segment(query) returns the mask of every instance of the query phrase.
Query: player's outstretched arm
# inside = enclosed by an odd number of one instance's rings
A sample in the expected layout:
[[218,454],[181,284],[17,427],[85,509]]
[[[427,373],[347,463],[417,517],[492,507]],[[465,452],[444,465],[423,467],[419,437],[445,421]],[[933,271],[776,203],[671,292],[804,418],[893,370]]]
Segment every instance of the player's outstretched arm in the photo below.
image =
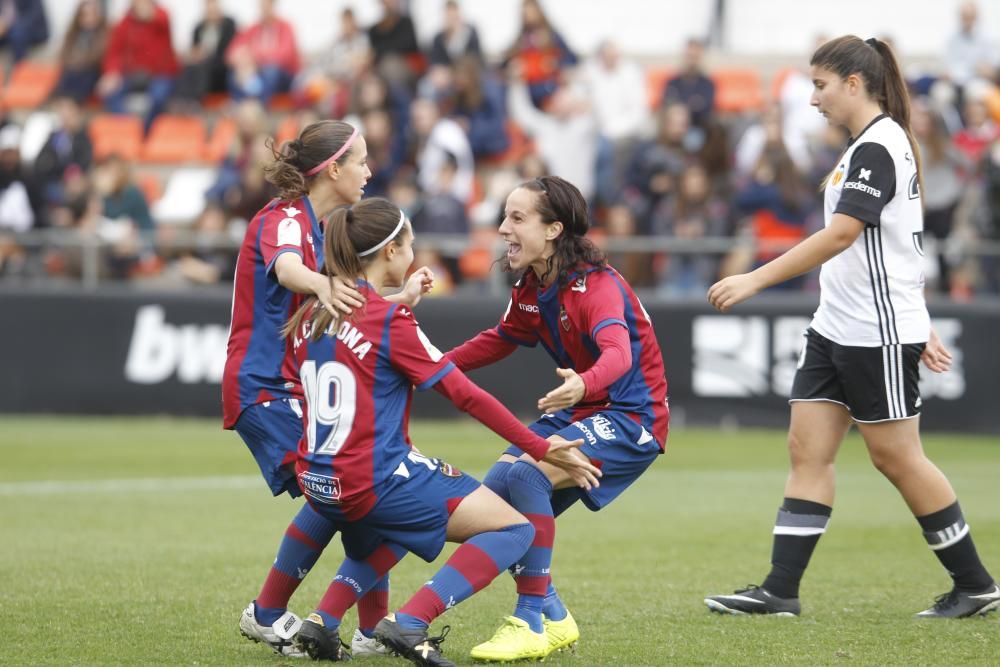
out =
[[567,441],[560,438],[547,441],[531,431],[518,420],[494,397],[467,378],[460,370],[448,373],[434,385],[435,390],[447,398],[458,408],[475,418],[506,440],[516,445],[537,461],[544,461],[566,470],[579,485],[588,490],[599,485],[600,470],[591,464],[584,456],[572,452],[582,445],[582,440]]

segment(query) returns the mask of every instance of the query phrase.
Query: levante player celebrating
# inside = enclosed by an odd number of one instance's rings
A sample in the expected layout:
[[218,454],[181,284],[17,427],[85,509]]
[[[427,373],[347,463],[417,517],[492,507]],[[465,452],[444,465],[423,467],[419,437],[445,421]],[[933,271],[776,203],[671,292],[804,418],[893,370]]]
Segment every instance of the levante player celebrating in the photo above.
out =
[[563,470],[533,459],[517,446],[511,446],[484,478],[483,482],[525,515],[536,529],[532,546],[513,568],[519,597],[513,615],[507,617],[493,639],[473,648],[471,656],[479,660],[504,661],[542,657],[579,639],[578,627],[552,586],[550,576],[556,517],[580,499],[591,511],[599,511],[632,484],[664,450],[668,429],[667,385],[661,353],[649,317],[629,285],[585,236],[589,226],[586,202],[577,187],[559,177],[547,176],[523,183],[508,196],[500,234],[509,249],[503,261],[505,270],[523,272],[498,326],[479,335],[447,354],[461,370],[478,368],[500,360],[520,346],[542,345],[554,360],[564,384],[546,394],[537,404],[546,414],[529,428],[544,437],[556,434],[567,439],[584,437],[581,452],[603,471],[600,488],[580,489]]

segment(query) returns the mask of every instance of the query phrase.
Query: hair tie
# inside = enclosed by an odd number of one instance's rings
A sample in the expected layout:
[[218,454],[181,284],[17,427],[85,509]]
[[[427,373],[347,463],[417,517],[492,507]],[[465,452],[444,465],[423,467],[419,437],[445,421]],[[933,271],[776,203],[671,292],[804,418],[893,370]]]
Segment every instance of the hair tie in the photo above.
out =
[[348,151],[359,133],[359,129],[355,127],[350,136],[340,149],[328,158],[311,169],[305,172],[305,176],[311,176],[320,172],[338,159]]
[[345,221],[348,225],[349,224],[353,223],[353,209],[350,207],[348,207],[346,213],[345,217]]
[[865,42],[867,44],[873,48],[878,49],[879,40],[878,39],[873,37],[873,38],[866,39]]
[[394,230],[382,241],[369,249],[358,253],[359,257],[363,257],[372,254],[390,242],[399,232],[405,221],[405,215],[401,209],[400,214],[400,219]]

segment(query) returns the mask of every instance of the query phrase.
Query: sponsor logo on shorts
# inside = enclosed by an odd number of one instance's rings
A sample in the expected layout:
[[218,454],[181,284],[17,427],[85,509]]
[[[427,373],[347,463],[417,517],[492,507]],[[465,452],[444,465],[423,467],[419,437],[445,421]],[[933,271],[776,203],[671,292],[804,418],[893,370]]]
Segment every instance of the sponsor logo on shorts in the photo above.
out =
[[602,415],[597,415],[591,419],[594,430],[598,436],[605,440],[611,440],[615,438],[615,430],[611,421]]
[[306,471],[298,474],[298,478],[300,486],[306,495],[312,499],[325,504],[339,504],[341,493],[341,486],[339,478]]
[[597,440],[594,434],[584,423],[575,421],[573,425],[577,427],[584,435],[588,443],[592,445],[597,445]]
[[443,474],[449,477],[458,477],[462,475],[461,471],[449,464],[445,462],[441,461],[439,465],[439,471]]

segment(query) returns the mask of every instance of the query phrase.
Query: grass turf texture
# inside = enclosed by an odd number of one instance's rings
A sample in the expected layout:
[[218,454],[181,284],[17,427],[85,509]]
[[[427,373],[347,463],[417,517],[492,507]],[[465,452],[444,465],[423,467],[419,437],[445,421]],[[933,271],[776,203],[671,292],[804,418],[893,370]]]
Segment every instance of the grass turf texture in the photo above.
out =
[[[829,532],[821,541],[803,585],[803,617],[794,619],[710,615],[701,598],[763,579],[769,558],[771,527],[785,476],[784,433],[768,431],[728,432],[687,429],[672,433],[669,450],[620,500],[598,515],[578,506],[559,520],[554,571],[557,583],[583,634],[576,652],[550,656],[549,665],[829,665],[910,665],[997,664],[1000,653],[1000,617],[941,622],[911,618],[951,585],[896,491],[870,466],[856,433],[845,444],[838,463],[839,495]],[[277,665],[290,663],[238,635],[237,616],[257,591],[283,531],[299,503],[270,497],[242,441],[210,420],[71,418],[0,418],[0,514],[2,521],[0,619],[3,635],[0,665]],[[989,438],[926,436],[924,446],[955,484],[981,553],[995,573],[1000,572],[1000,506],[996,476],[1000,442]],[[513,583],[505,574],[484,592],[439,619],[434,629],[450,623],[453,631],[443,646],[447,658],[469,665],[468,649],[489,637],[514,604]],[[424,451],[481,477],[502,444],[483,428],[468,422],[415,422],[413,440]],[[292,608],[304,616],[320,598],[343,553],[332,545],[292,600]],[[398,606],[438,568],[411,556],[394,569],[392,607]],[[345,637],[357,626],[352,612],[344,622]],[[371,659],[359,664],[403,664],[392,659]]]

